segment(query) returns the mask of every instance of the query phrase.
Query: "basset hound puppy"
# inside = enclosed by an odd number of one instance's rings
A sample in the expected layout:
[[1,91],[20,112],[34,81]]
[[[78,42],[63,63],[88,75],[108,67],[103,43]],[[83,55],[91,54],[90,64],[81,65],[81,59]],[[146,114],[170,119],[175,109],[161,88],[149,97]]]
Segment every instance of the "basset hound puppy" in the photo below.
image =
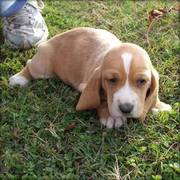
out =
[[159,77],[157,72],[154,68],[146,51],[137,45],[130,43],[123,43],[113,34],[105,30],[83,27],[85,28],[75,28],[59,35],[57,35],[39,46],[37,52],[32,59],[28,60],[27,64],[21,71],[10,78],[9,82],[11,86],[17,85],[24,86],[32,79],[50,78],[54,76],[59,77],[62,81],[80,91],[81,93],[76,109],[77,110],[97,109],[98,114],[100,118],[100,122],[108,128],[116,128],[121,127],[127,118],[139,118],[142,122],[145,119],[147,112],[152,109],[156,112],[160,110],[168,111],[171,110],[171,106],[160,101],[158,96],[159,84]]

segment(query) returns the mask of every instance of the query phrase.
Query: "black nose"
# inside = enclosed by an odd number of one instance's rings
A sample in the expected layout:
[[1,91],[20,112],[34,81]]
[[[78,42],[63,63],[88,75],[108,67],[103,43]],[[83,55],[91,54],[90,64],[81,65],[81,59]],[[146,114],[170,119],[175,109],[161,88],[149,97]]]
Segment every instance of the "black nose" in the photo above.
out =
[[125,104],[121,104],[119,105],[119,109],[120,109],[122,113],[126,113],[127,114],[131,112],[133,110],[134,106],[132,104],[128,103],[123,103]]

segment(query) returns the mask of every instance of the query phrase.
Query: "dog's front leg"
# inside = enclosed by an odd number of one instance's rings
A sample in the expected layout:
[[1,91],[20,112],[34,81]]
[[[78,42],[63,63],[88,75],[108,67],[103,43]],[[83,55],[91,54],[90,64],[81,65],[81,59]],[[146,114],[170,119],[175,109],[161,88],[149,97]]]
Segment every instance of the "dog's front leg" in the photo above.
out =
[[110,129],[111,128],[118,128],[122,126],[124,121],[121,117],[115,118],[110,115],[108,108],[107,102],[103,102],[98,108],[97,110],[98,112],[98,116],[99,114],[101,124],[102,124],[108,128]]

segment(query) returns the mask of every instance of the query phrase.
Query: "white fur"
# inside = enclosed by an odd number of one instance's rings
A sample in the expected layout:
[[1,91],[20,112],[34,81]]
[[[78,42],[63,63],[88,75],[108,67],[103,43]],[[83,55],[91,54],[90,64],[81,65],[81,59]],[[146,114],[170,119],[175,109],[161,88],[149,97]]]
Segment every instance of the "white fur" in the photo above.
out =
[[132,59],[132,54],[128,53],[123,53],[122,56],[124,67],[126,73],[128,76],[130,68]]
[[101,124],[102,124],[108,128],[110,129],[114,127],[117,128],[121,127],[122,126],[124,122],[122,118],[120,117],[115,119],[110,116],[106,119],[105,118],[101,118],[100,120]]
[[21,75],[18,73],[16,74],[11,77],[10,77],[9,81],[9,85],[12,86],[21,85],[19,86],[24,86],[28,84],[29,80],[25,77]]
[[161,103],[160,107],[156,108],[156,107],[151,109],[152,113],[154,114],[158,114],[158,113],[163,111],[167,111],[167,112],[172,110],[172,107],[168,104],[161,102]]
[[139,102],[139,100],[138,96],[129,85],[128,81],[126,81],[125,85],[117,91],[115,92],[113,96],[112,111],[112,115],[116,117],[120,116],[122,115],[119,109],[119,105],[121,104],[128,103],[132,104],[134,107],[131,114],[132,117],[138,117],[139,114],[138,113],[139,106],[140,106],[138,102]]

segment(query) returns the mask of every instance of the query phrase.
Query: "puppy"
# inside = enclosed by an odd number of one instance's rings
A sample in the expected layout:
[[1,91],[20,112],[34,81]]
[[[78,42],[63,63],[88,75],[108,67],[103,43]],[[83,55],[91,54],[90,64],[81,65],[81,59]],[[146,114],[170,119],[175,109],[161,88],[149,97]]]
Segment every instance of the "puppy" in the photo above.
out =
[[56,36],[52,38],[38,47],[38,51],[32,59],[28,60],[27,64],[21,71],[10,78],[9,82],[11,86],[17,85],[24,86],[28,84],[31,79],[51,78],[51,77],[55,76],[59,77],[62,81],[78,90],[81,94],[76,109],[77,110],[97,109],[100,118],[100,122],[108,128],[116,128],[121,127],[127,118],[139,118],[142,122],[145,119],[147,112],[153,108],[156,112],[160,110],[167,111],[171,110],[171,106],[160,101],[158,96],[159,84],[159,79],[158,74],[152,65],[149,57],[146,51],[137,45],[130,43],[123,43],[113,34],[105,30],[89,28],[76,28]]

